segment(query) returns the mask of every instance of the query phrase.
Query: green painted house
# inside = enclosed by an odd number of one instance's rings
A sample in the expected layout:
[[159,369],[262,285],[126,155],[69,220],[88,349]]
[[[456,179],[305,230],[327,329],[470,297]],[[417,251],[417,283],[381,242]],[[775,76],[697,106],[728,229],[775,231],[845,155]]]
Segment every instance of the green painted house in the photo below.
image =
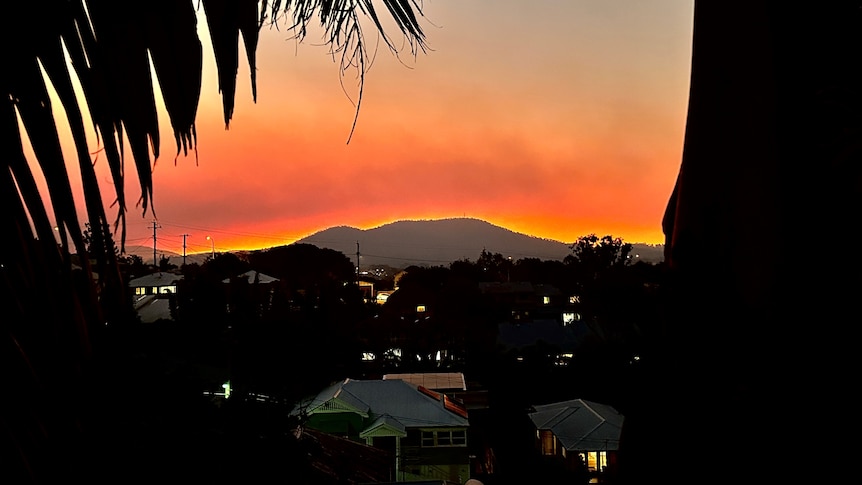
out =
[[301,418],[304,427],[347,438],[389,451],[392,457],[392,474],[398,482],[435,479],[464,484],[470,477],[470,460],[467,440],[469,424],[467,411],[462,403],[446,395],[400,379],[372,380],[345,379],[328,387],[316,395],[299,403],[291,414]]

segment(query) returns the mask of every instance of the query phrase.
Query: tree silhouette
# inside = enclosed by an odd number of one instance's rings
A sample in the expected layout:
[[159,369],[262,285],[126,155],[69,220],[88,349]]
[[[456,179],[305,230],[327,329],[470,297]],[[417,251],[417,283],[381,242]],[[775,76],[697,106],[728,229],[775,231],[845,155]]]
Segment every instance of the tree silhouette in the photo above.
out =
[[[862,47],[862,6],[858,0],[837,0],[801,5],[776,2],[695,2],[689,106],[681,165],[663,222],[669,291],[664,337],[639,383],[640,404],[627,413],[619,468],[625,483],[694,483],[713,482],[758,483],[837,479],[843,469],[841,452],[821,466],[799,467],[797,447],[802,442],[838,443],[838,430],[820,426],[795,426],[780,418],[782,408],[805,395],[811,415],[844,415],[851,400],[846,385],[828,383],[818,376],[829,375],[831,383],[852,381],[847,316],[855,312],[853,302],[859,290],[860,259],[846,260],[838,249],[822,247],[812,264],[800,267],[797,241],[806,235],[835,235],[858,218],[862,185],[862,126],[859,121]],[[733,461],[727,451],[740,447],[770,451],[762,459]],[[674,450],[673,473],[653,460],[657,449]]]
[[[645,362],[640,402],[627,413],[619,470],[622,483],[775,482],[777,478],[803,478],[797,462],[799,445],[815,442],[830,445],[831,459],[825,466],[807,468],[823,476],[843,471],[834,444],[846,442],[839,428],[787,420],[785,411],[804,397],[809,416],[852,416],[850,352],[853,304],[859,292],[860,261],[832,249],[818,254],[819,264],[801,267],[790,243],[803,235],[835,235],[858,219],[862,181],[860,111],[862,11],[858,0],[800,3],[758,1],[695,2],[690,98],[681,167],[663,222],[670,283],[669,316],[653,362]],[[96,247],[98,283],[93,285],[88,258],[82,258],[85,279],[71,270],[70,251],[86,254],[42,68],[58,93],[75,141],[75,158],[83,180],[86,217],[97,235],[112,233],[93,168],[79,106],[86,101],[114,178],[117,214],[114,224],[122,253],[127,202],[123,185],[123,150],[127,141],[142,186],[137,208],[153,210],[148,142],[159,157],[159,140],[148,61],[152,60],[174,131],[177,152],[195,149],[194,124],[200,87],[201,54],[192,1],[152,2],[130,14],[117,3],[76,1],[40,3],[17,0],[5,3],[0,43],[5,50],[0,85],[4,91],[0,158],[6,166],[0,179],[6,237],[0,239],[0,270],[3,276],[3,355],[9,358],[0,376],[9,391],[3,416],[4,456],[12,457],[11,481],[35,481],[64,476],[94,459],[75,446],[87,415],[86,368],[92,357],[94,334],[121,322],[127,305],[113,252]],[[316,15],[336,53],[363,72],[367,60],[357,18],[366,14],[380,30],[381,24],[370,0],[351,2],[272,2],[202,0],[213,41],[226,126],[232,117],[239,35],[243,36],[252,75],[258,30],[281,19],[302,37]],[[424,35],[417,23],[418,4],[407,0],[383,1],[412,48],[424,49]],[[22,149],[21,121],[51,193],[46,199],[39,192]],[[765,459],[729,463],[728,454],[742,446],[769,451]],[[84,90],[85,100],[75,99],[63,47]],[[674,455],[672,474],[655,461],[656,450]],[[799,305],[800,289],[813,305]]]
[[[129,151],[141,185],[136,208],[155,217],[151,165],[161,154],[151,63],[159,84],[173,132],[177,155],[196,151],[195,122],[201,85],[202,49],[198,35],[195,4],[203,6],[213,46],[226,126],[230,123],[234,105],[240,34],[251,73],[252,91],[255,98],[255,53],[260,30],[265,26],[289,26],[301,42],[310,24],[318,20],[332,54],[340,56],[342,69],[357,68],[361,87],[369,60],[360,20],[368,18],[391,51],[398,53],[371,0],[340,2],[319,1],[185,0],[152,3],[130,11],[125,4],[112,2],[54,1],[44,4],[15,0],[5,4],[0,39],[4,54],[0,88],[3,92],[2,136],[0,140],[0,159],[5,166],[0,181],[4,202],[0,217],[6,232],[0,247],[0,271],[3,277],[2,301],[8,311],[3,320],[3,354],[9,361],[0,375],[11,390],[2,414],[4,455],[13,457],[12,481],[48,481],[86,467],[95,458],[76,445],[87,424],[88,372],[102,349],[92,347],[108,329],[127,323],[129,304],[114,251],[108,249],[107,235],[116,234],[120,253],[124,253],[127,200],[124,182],[125,150]],[[57,93],[73,137],[75,161],[83,182],[84,218],[91,228],[89,246],[97,267],[91,267],[58,134],[43,70]],[[112,173],[116,215],[110,222],[105,210],[91,155],[95,147],[88,146],[81,106],[87,106],[104,158]],[[411,0],[385,0],[381,2],[414,53],[425,48],[425,39],[417,18],[421,6]],[[48,194],[40,193],[23,148],[22,137],[27,136],[48,187]],[[72,272],[71,255],[79,254],[83,273]],[[81,84],[84,99],[77,98],[72,81],[73,75]]]

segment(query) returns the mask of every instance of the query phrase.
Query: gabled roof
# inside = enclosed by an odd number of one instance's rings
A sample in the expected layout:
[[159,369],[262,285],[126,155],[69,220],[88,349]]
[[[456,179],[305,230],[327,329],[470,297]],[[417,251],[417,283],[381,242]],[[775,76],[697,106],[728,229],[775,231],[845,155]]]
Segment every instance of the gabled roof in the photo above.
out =
[[128,284],[129,287],[153,287],[174,285],[179,281],[183,279],[183,275],[166,272],[158,272],[131,279]]
[[401,429],[423,427],[465,427],[469,425],[466,410],[442,395],[399,379],[387,380],[362,380],[346,379],[321,391],[318,395],[296,407],[292,414],[296,415],[303,411],[312,414],[316,412],[331,412],[338,410],[357,412],[376,420],[363,433],[384,424],[392,429]]
[[534,411],[530,413],[530,418],[537,429],[551,431],[567,451],[587,451],[618,450],[621,431],[624,417],[611,406],[581,399],[576,399],[549,404],[533,406]]
[[291,414],[298,414],[302,412],[309,414],[316,412],[342,412],[347,411],[354,412],[368,418],[370,408],[368,404],[358,399],[351,393],[342,393],[342,387],[345,382],[337,382],[324,389],[314,397],[299,404]]
[[367,427],[360,434],[361,439],[370,436],[398,436],[403,437],[407,435],[406,428],[401,422],[394,418],[387,415],[385,415],[378,418]]

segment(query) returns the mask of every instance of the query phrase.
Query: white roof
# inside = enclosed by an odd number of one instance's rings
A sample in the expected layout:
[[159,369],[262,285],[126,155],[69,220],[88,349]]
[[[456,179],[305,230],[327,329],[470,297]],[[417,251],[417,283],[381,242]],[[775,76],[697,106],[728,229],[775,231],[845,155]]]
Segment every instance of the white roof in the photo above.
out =
[[166,272],[157,272],[151,274],[131,279],[128,284],[129,287],[149,287],[168,286],[176,284],[179,281],[183,279],[183,275]]

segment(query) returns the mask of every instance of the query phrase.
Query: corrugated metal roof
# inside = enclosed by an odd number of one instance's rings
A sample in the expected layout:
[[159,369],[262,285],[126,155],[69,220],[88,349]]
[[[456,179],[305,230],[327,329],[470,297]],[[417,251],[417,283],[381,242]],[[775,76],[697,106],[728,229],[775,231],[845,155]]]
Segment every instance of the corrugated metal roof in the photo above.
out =
[[466,383],[463,373],[455,372],[447,372],[445,373],[399,373],[387,374],[383,376],[383,380],[401,379],[417,386],[421,386],[433,390],[466,390]]
[[294,414],[298,414],[301,410],[308,413],[321,410],[325,407],[330,411],[346,409],[360,414],[367,417],[370,409],[368,404],[358,399],[350,393],[343,393],[342,388],[344,381],[330,385],[311,399],[301,403],[294,409]]
[[[400,379],[386,380],[362,380],[346,379],[327,388],[305,403],[309,412],[319,408],[331,400],[335,400],[350,404],[358,409],[367,409],[369,417],[394,419],[406,428],[425,427],[462,427],[470,425],[465,412],[463,416],[446,408],[442,396],[437,399],[426,393],[421,392],[417,386]],[[296,408],[295,412],[301,409],[302,404]]]
[[619,446],[620,435],[624,418],[616,409],[608,405],[580,399],[576,399],[544,405],[537,405],[533,407],[534,411],[530,413],[530,418],[537,429],[550,430],[568,451],[586,451],[617,450]]

